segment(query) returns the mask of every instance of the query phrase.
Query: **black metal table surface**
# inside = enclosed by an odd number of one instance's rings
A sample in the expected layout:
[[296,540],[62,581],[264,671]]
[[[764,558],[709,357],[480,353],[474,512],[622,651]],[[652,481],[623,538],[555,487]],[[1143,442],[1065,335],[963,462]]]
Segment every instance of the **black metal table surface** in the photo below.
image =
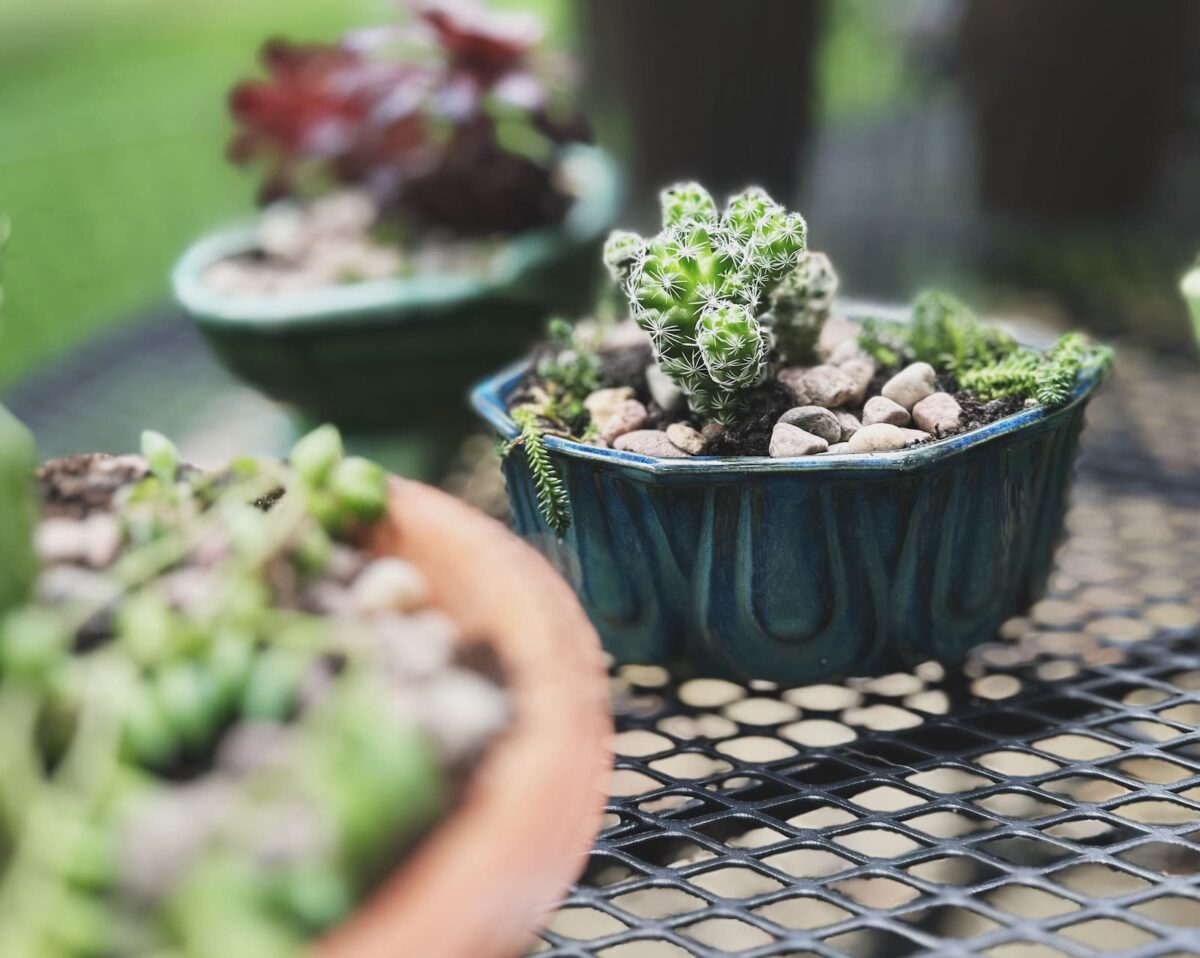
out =
[[[541,958],[799,958],[803,956],[984,955],[993,958],[1110,955],[1200,955],[1200,403],[1200,369],[1126,350],[1114,381],[1093,407],[1065,543],[1047,596],[951,675],[931,662],[910,673],[793,689],[705,680],[676,683],[657,667],[626,667],[613,674],[618,758],[606,822],[584,876],[533,948]],[[288,438],[287,417],[213,367],[193,333],[166,315],[106,339],[10,391],[5,400],[35,428],[47,456],[90,448],[131,448],[143,424],[170,431],[195,461],[218,460],[236,451],[277,451]],[[497,509],[497,474],[480,439],[467,447],[454,487],[487,508]]]

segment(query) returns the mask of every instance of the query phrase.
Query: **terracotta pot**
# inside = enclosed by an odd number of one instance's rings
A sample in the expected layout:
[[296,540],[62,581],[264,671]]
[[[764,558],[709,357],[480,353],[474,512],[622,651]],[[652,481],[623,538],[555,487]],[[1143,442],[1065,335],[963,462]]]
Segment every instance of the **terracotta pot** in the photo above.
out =
[[468,635],[491,644],[505,667],[516,712],[514,727],[485,755],[458,807],[412,852],[401,867],[350,920],[333,931],[318,946],[320,958],[513,958],[530,945],[535,928],[582,870],[601,822],[611,766],[607,681],[597,636],[570,590],[544,559],[500,525],[441,492],[409,481],[395,480],[390,519],[372,544],[376,550],[406,557],[423,570],[433,584],[434,602],[458,620]]

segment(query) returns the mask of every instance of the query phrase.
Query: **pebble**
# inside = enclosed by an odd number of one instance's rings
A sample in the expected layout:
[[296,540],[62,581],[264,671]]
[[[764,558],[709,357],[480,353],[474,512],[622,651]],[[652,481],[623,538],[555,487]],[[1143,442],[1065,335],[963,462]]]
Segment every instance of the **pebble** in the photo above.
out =
[[676,458],[687,457],[687,453],[672,443],[667,433],[660,430],[637,430],[620,436],[613,445],[615,449],[651,457],[668,458]]
[[376,621],[376,631],[381,647],[383,663],[393,677],[402,682],[428,678],[450,665],[459,635],[457,627],[449,617],[437,610],[430,609],[407,616],[388,615]]
[[723,423],[712,422],[704,425],[701,429],[701,435],[710,442],[714,439],[722,435],[725,431],[725,427]]
[[429,586],[423,574],[410,563],[396,557],[385,557],[376,560],[367,565],[350,587],[351,602],[358,612],[365,614],[414,611],[429,602]]
[[905,428],[901,430],[906,436],[908,441],[906,445],[911,445],[927,441],[933,438],[932,434],[919,429]]
[[878,395],[867,400],[863,410],[863,425],[870,425],[884,423],[899,426],[906,426],[911,420],[910,414],[903,406],[884,396]]
[[830,316],[821,328],[816,349],[818,355],[827,362],[834,362],[834,357],[838,350],[847,348],[858,349],[858,338],[861,331],[860,324],[842,316]]
[[796,407],[783,413],[777,422],[794,426],[812,435],[822,438],[828,443],[840,442],[842,437],[842,427],[835,414],[824,407],[813,405]]
[[863,404],[868,390],[876,374],[876,364],[874,360],[869,358],[852,358],[837,367],[854,382],[854,393],[849,399],[839,405],[859,406]]
[[652,399],[664,412],[673,412],[682,407],[684,399],[684,393],[677,383],[666,374],[656,364],[652,364],[645,369],[646,384]]
[[801,367],[785,368],[779,372],[778,378],[792,393],[797,405],[813,405],[831,408],[851,404],[860,392],[858,381],[839,367],[828,365],[821,365],[805,369]]
[[634,390],[630,386],[596,389],[584,399],[584,404],[594,423],[607,417],[623,402],[634,398]]
[[848,441],[849,451],[857,453],[865,453],[898,450],[908,445],[909,439],[904,430],[892,424],[884,423],[877,423],[866,425]]
[[419,721],[429,734],[441,754],[453,763],[477,752],[496,733],[506,726],[509,718],[508,698],[498,687],[477,674],[463,669],[451,669],[443,672],[430,682],[420,697]]
[[882,388],[882,395],[909,410],[918,402],[936,392],[936,374],[932,366],[923,362],[917,362],[906,367],[890,379]]
[[917,403],[913,408],[912,415],[916,425],[926,432],[939,437],[950,435],[961,431],[961,407],[951,394],[943,392],[936,392]]
[[97,512],[82,520],[60,517],[50,517],[39,522],[35,535],[35,550],[44,564],[75,563],[95,568],[103,568],[111,564],[120,549],[124,537],[120,521],[110,513]]
[[849,442],[840,442],[831,445],[827,451],[830,454],[845,454],[851,452],[852,450]]
[[699,455],[703,453],[709,441],[698,431],[683,423],[673,423],[667,427],[666,433],[671,442],[679,448],[690,455]]
[[862,428],[862,423],[856,415],[844,410],[835,410],[834,413],[838,421],[841,428],[841,433],[839,441],[843,442],[848,440],[852,435]]
[[769,448],[769,455],[773,458],[794,458],[813,455],[826,452],[830,444],[819,436],[810,433],[798,427],[781,421],[776,424],[773,430]]
[[620,403],[605,417],[599,420],[592,418],[599,431],[599,438],[611,445],[618,437],[639,429],[644,425],[648,417],[647,408],[637,399],[627,399]]

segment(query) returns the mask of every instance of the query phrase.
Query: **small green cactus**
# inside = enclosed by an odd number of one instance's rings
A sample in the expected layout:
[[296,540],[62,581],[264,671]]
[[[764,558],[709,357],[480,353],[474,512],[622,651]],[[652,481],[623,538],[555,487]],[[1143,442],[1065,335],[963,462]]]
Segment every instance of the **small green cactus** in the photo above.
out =
[[760,189],[750,189],[732,198],[720,217],[710,194],[697,183],[681,183],[662,192],[663,231],[647,241],[626,232],[613,233],[605,249],[605,262],[626,291],[635,320],[650,333],[659,367],[682,387],[693,413],[718,422],[730,421],[741,407],[744,391],[761,380],[765,368],[768,340],[758,316],[767,296],[795,265],[806,244],[806,225],[801,215],[787,212]]
[[812,251],[802,254],[795,268],[787,273],[771,293],[769,299],[770,310],[760,318],[774,333],[777,348],[788,362],[801,365],[809,365],[817,362],[816,347],[821,330],[829,315],[840,281],[827,256]]

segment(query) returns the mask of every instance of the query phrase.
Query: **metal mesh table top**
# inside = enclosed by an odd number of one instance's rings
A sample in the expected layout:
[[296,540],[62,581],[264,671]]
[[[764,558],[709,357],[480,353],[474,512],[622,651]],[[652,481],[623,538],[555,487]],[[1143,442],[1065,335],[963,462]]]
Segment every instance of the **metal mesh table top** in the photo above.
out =
[[[1066,542],[1046,597],[952,675],[930,663],[914,674],[794,689],[703,680],[675,683],[660,668],[626,667],[613,676],[618,758],[607,821],[584,875],[533,950],[542,958],[798,958],[802,956],[985,955],[993,958],[1103,955],[1200,955],[1200,466],[1200,404],[1178,401],[1200,395],[1198,368],[1125,349],[1114,381],[1092,408]],[[237,449],[269,450],[287,440],[283,414],[216,370],[193,335],[175,320],[161,319],[96,346],[10,393],[9,402],[38,431],[45,454],[108,446],[129,449],[143,423],[171,431],[197,459],[218,459]],[[498,479],[487,440],[471,444],[454,487],[483,505],[494,505]]]

